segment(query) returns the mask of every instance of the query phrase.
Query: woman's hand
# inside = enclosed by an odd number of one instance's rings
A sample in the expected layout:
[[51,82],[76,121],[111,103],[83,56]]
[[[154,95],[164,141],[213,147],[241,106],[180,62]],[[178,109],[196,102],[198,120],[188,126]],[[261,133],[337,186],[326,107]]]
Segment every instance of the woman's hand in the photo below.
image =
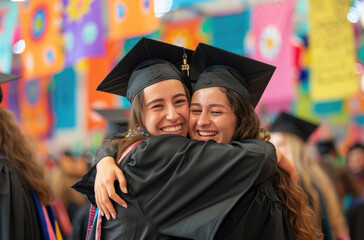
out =
[[295,167],[293,161],[290,160],[280,149],[276,147],[277,159],[279,169],[280,168],[289,174],[289,175],[297,184],[299,178]]
[[102,216],[106,215],[106,217],[109,221],[111,215],[115,220],[116,216],[116,212],[109,198],[113,199],[116,202],[127,209],[127,205],[125,201],[121,199],[119,195],[115,192],[114,181],[118,180],[121,191],[126,194],[127,193],[126,182],[123,173],[115,163],[114,159],[109,156],[101,159],[96,166],[97,171],[94,188],[97,206],[99,207]]

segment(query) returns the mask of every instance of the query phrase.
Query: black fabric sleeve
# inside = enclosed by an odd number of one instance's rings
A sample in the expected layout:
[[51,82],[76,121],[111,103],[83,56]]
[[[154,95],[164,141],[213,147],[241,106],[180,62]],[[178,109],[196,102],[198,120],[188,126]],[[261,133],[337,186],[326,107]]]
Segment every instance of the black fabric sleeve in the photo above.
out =
[[254,183],[254,185],[258,185],[263,183],[265,182],[276,173],[278,167],[277,163],[275,163],[272,161],[267,161],[263,166],[260,172],[258,177],[257,178]]

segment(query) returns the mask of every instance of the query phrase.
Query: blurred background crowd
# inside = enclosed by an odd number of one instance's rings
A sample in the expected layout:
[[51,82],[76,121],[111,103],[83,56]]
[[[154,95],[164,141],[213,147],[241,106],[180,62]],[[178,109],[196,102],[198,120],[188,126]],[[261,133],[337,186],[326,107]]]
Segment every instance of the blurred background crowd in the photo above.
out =
[[[18,75],[21,79],[2,84],[3,100],[0,107],[11,111],[15,116],[23,133],[30,142],[40,162],[45,168],[50,182],[57,197],[55,209],[63,235],[71,237],[73,232],[78,231],[88,212],[87,199],[70,189],[71,185],[82,176],[89,167],[98,145],[110,130],[115,131],[115,122],[125,124],[130,104],[125,98],[96,91],[97,86],[121,57],[143,36],[194,49],[200,41],[274,65],[277,69],[256,110],[266,128],[283,111],[320,125],[306,143],[312,157],[321,163],[321,167],[330,178],[345,216],[356,215],[346,220],[352,232],[364,225],[364,213],[353,207],[360,206],[360,196],[364,195],[364,47],[364,1],[354,0],[110,0],[36,0],[20,1],[0,0],[0,72]],[[103,114],[104,109],[124,109],[120,112]]]

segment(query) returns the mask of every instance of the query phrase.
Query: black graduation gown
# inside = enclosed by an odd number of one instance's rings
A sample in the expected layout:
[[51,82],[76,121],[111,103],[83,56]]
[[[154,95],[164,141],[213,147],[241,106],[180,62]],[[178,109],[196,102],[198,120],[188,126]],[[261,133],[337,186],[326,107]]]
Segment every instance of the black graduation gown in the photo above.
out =
[[5,157],[0,157],[0,231],[0,240],[17,239],[23,239],[36,240],[43,239],[42,231],[37,212],[36,207],[31,191],[31,189],[19,172]]
[[[225,218],[234,206],[254,184],[263,168],[267,178],[272,176],[276,168],[276,154],[274,146],[268,142],[253,139],[227,144],[219,144],[213,141],[204,142],[173,135],[164,135],[151,137],[139,144],[133,152],[127,155],[120,165],[128,184],[128,194],[122,194],[117,184],[115,184],[117,193],[128,203],[129,208],[125,209],[114,203],[117,213],[117,219],[108,221],[104,217],[102,224],[102,239],[171,239],[165,235],[182,238],[195,239],[213,239]],[[83,178],[82,180],[73,186],[78,191],[84,194],[95,204],[93,186],[96,168],[92,168]]]
[[78,211],[76,212],[72,221],[73,230],[71,236],[68,237],[68,240],[83,240],[86,238],[88,223],[90,206],[92,206],[89,204],[87,204],[78,209]]
[[346,213],[346,218],[348,223],[350,235],[350,239],[353,240],[358,240],[363,239],[364,235],[364,227],[363,229],[364,223],[364,199],[360,198],[358,198],[353,201],[349,207],[349,208]]
[[274,240],[284,240],[293,239],[293,238],[289,222],[284,212],[284,206],[280,199],[276,193],[271,181],[266,181],[266,182],[250,189],[237,203],[225,219],[215,237],[215,239],[235,240],[240,239],[263,240],[267,239]]

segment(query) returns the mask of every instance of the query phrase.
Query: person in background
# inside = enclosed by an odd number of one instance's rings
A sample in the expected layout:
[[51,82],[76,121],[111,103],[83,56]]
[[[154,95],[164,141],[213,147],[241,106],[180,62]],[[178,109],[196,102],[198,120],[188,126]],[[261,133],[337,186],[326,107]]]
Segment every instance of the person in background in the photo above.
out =
[[320,139],[316,144],[318,153],[323,161],[327,164],[328,164],[333,168],[341,167],[345,165],[345,159],[339,154],[335,145],[335,140],[333,139]]
[[364,234],[364,166],[364,145],[360,143],[354,143],[349,149],[346,156],[346,163],[347,167],[337,169],[337,174],[340,181],[341,190],[340,193],[344,200],[343,202],[347,220],[350,232],[350,236],[352,240],[358,240],[363,238]]
[[271,141],[286,154],[295,164],[299,177],[299,182],[309,196],[312,206],[318,217],[321,217],[321,225],[324,235],[324,239],[349,239],[348,228],[333,184],[325,172],[309,154],[305,143],[318,125],[304,120],[284,112],[282,112],[272,124],[269,128],[272,136]]
[[51,185],[56,197],[54,208],[57,218],[59,221],[62,233],[65,238],[69,238],[74,231],[78,231],[81,226],[73,223],[74,218],[78,211],[84,207],[89,209],[90,207],[88,203],[87,198],[74,192],[70,187],[72,185],[84,174],[85,174],[91,165],[91,161],[87,151],[80,150],[71,150],[71,148],[67,148],[61,153],[56,162],[58,167],[50,173],[50,179]]
[[364,234],[364,198],[360,195],[360,191],[357,185],[355,180],[355,176],[348,167],[337,168],[336,173],[339,180],[339,184],[338,188],[339,190],[339,194],[345,213],[349,228],[350,236],[351,240],[358,240],[363,238]]
[[345,167],[341,167],[341,168],[336,169],[336,173],[338,181],[338,187],[337,187],[339,195],[339,199],[342,204],[343,208],[345,212],[354,206],[363,199],[364,199],[359,188],[356,183],[355,175],[353,174],[349,168]]
[[[54,197],[50,186],[45,179],[43,168],[38,161],[28,142],[22,133],[14,116],[10,111],[0,108],[0,210],[0,240],[17,239],[28,239],[32,240],[45,239],[62,239],[51,205]],[[0,73],[0,83],[17,77]],[[2,99],[2,93],[1,91],[0,99]]]
[[362,195],[364,196],[364,145],[359,143],[354,143],[349,149],[347,153],[346,160],[347,167],[348,167],[355,176],[356,182],[359,189]]
[[86,160],[84,153],[72,152],[69,148],[63,151],[58,160],[58,171],[54,172],[51,180],[52,184],[55,194],[62,202],[67,211],[69,217],[71,222],[76,211],[81,207],[87,203],[87,199],[85,197],[78,194],[73,191],[70,187],[72,185],[81,177],[86,173],[90,166],[90,162]]

